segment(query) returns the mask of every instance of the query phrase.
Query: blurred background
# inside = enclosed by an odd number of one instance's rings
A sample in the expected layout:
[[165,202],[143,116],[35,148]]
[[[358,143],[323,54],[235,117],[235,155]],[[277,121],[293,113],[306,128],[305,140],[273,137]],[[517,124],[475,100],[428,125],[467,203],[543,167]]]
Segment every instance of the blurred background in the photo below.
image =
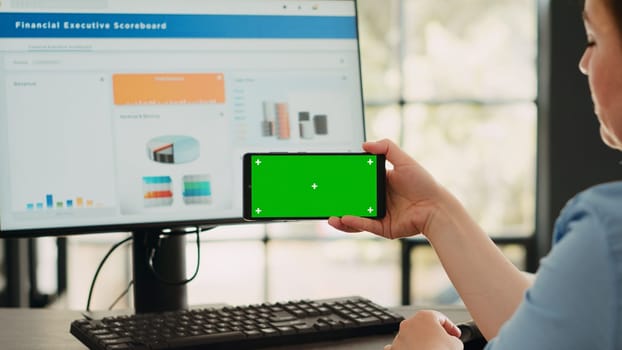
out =
[[[359,24],[367,140],[392,139],[414,157],[463,202],[468,210],[518,268],[533,272],[549,245],[552,219],[572,193],[605,177],[620,176],[608,169],[595,171],[597,178],[584,176],[571,183],[556,176],[574,167],[588,172],[595,169],[581,163],[600,158],[584,152],[588,147],[607,153],[594,130],[593,141],[572,138],[573,129],[584,133],[583,125],[567,126],[563,118],[585,119],[595,131],[585,80],[576,69],[583,41],[579,2],[524,0],[358,0]],[[366,233],[347,234],[334,230],[323,221],[306,222],[220,226],[201,234],[201,259],[198,277],[188,285],[189,305],[222,302],[233,304],[352,295],[361,295],[386,305],[413,304],[450,304],[461,303],[428,243],[421,237],[390,241]],[[129,236],[126,232],[106,235],[81,235],[64,238],[37,238],[36,247],[21,245],[34,259],[30,282],[30,306],[43,305],[84,310],[91,280],[100,261],[113,244]],[[131,281],[130,246],[125,245],[115,252],[104,266],[93,294],[92,309],[107,309],[121,295]],[[193,272],[197,263],[197,249],[192,235],[187,238],[187,271]],[[557,150],[578,147],[571,158],[555,157]],[[115,305],[116,309],[130,307],[131,291]],[[583,101],[579,108],[572,105],[569,89]],[[565,136],[559,136],[558,125],[566,125]],[[0,281],[0,289],[10,280],[10,276]],[[563,64],[551,64],[557,57]],[[564,36],[573,38],[566,44]]]

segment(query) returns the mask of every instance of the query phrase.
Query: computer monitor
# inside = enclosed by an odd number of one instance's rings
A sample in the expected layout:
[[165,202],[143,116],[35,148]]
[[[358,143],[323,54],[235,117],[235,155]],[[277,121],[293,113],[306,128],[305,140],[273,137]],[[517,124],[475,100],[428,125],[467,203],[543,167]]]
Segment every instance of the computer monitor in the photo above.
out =
[[[151,294],[160,281],[140,282],[148,274],[145,242],[171,230],[242,222],[242,155],[247,152],[358,151],[365,138],[356,9],[356,0],[7,0],[0,2],[0,238],[49,236],[126,231],[134,234],[135,303],[139,302],[141,288]],[[136,306],[141,311],[176,308],[185,302],[162,305],[181,296],[165,294]],[[174,269],[184,264],[178,241],[164,264]]]

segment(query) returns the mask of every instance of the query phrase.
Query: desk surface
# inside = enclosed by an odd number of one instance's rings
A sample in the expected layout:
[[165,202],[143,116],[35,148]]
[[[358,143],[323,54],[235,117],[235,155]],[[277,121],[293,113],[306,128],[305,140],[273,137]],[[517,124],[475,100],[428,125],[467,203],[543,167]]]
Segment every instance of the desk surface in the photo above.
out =
[[[69,333],[70,323],[75,320],[83,317],[79,311],[44,309],[18,309],[0,308],[0,337],[3,350],[83,350],[87,348]],[[392,336],[371,336],[369,337],[350,339],[337,342],[308,344],[303,346],[297,346],[296,349],[306,350],[317,349],[358,349],[362,350],[371,349],[376,350],[391,342]],[[467,321],[470,317],[464,308],[458,307],[425,307],[435,309],[445,313],[450,319],[457,323]],[[423,307],[397,307],[393,310],[407,317]]]

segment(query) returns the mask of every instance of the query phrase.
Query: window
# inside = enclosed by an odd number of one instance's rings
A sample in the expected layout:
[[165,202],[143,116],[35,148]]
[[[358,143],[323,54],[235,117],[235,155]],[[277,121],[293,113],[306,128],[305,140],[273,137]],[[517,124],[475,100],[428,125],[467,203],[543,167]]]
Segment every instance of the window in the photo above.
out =
[[367,103],[367,137],[372,140],[387,137],[395,141],[433,173],[435,177],[461,199],[475,218],[492,235],[530,235],[533,231],[535,196],[536,107],[536,4],[533,0],[475,1],[394,0],[387,3],[359,0],[359,9],[365,98]]
[[[381,2],[362,0],[359,4],[361,42],[368,139],[391,138],[431,172],[434,176],[460,199],[474,218],[493,238],[501,242],[520,243],[504,247],[503,251],[522,269],[526,266],[528,243],[534,232],[535,212],[536,120],[536,81],[537,35],[536,2],[531,0],[478,0],[474,1],[396,0]],[[402,292],[402,302],[433,303],[456,302],[457,297],[438,262],[429,249],[414,249],[421,245],[421,241],[404,242],[403,261],[414,266],[401,266],[408,269]]]

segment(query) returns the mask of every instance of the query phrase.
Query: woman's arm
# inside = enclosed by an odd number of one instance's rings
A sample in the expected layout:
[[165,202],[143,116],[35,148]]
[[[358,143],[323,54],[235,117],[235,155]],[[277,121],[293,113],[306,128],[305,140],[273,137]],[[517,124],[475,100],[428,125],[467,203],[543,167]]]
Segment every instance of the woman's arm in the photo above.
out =
[[429,239],[448,275],[484,336],[489,339],[497,334],[501,325],[512,315],[521,301],[524,292],[531,284],[530,280],[509,261],[487,235],[473,220],[458,200],[440,185],[417,163],[390,140],[363,144],[365,151],[376,154],[386,154],[387,159],[394,167],[387,173],[387,215],[382,219],[378,220],[349,216],[341,218],[330,218],[329,223],[336,228],[349,232],[368,231],[390,239],[404,237],[422,233]]
[[454,197],[447,193],[435,213],[430,219],[423,233],[427,237],[438,256],[445,270],[483,335],[488,339],[495,337],[499,331],[500,327],[511,317],[522,301],[524,293],[532,284],[532,278],[518,270],[503,254],[486,233],[476,224],[463,207]]

